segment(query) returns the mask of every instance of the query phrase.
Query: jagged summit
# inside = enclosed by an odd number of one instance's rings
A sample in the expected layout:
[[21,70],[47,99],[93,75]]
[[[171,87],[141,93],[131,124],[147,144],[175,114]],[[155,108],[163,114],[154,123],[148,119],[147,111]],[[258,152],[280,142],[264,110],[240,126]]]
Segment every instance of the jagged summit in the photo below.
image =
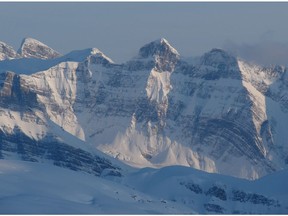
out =
[[179,54],[177,50],[171,46],[169,42],[166,39],[162,38],[157,40],[156,40],[145,45],[139,50],[139,56],[143,58],[154,57],[152,56],[158,55],[160,56],[165,55],[169,53],[179,56]]
[[11,59],[19,57],[19,55],[17,53],[12,47],[1,41],[0,42],[0,61],[2,60]]
[[61,56],[61,54],[49,47],[45,44],[35,39],[31,38],[24,38],[18,51],[18,52],[22,57],[29,58],[49,59],[52,59]]
[[145,45],[139,50],[138,59],[151,59],[154,61],[155,65],[155,69],[159,71],[172,71],[174,68],[180,57],[180,56],[177,50],[171,46],[167,40],[163,38],[156,40]]
[[[0,61],[0,73],[0,131],[3,136],[10,134],[6,139],[7,143],[0,145],[0,158],[5,157],[7,149],[14,154],[17,150],[11,139],[23,149],[21,155],[34,157],[34,152],[30,152],[36,141],[45,147],[50,148],[45,137],[52,135],[71,146],[71,135],[102,151],[136,166],[146,166],[157,167],[169,165],[184,165],[211,172],[216,172],[250,179],[254,179],[280,169],[288,167],[288,150],[285,137],[288,119],[287,113],[288,107],[287,93],[288,89],[286,68],[263,68],[242,62],[223,50],[213,49],[202,56],[201,61],[187,66],[184,60],[179,60],[179,53],[164,39],[159,39],[148,44],[141,48],[141,55],[124,64],[115,64],[97,48],[74,51],[54,59],[24,58]],[[16,142],[21,133],[33,139],[29,145],[24,146],[23,142]],[[26,44],[41,45],[38,41],[26,39]],[[50,149],[38,149],[43,152]]]
[[213,67],[221,64],[226,65],[234,65],[234,67],[237,63],[237,59],[233,56],[227,52],[222,49],[216,48],[215,48],[210,51],[206,53],[202,56],[200,61],[202,65],[211,66]]

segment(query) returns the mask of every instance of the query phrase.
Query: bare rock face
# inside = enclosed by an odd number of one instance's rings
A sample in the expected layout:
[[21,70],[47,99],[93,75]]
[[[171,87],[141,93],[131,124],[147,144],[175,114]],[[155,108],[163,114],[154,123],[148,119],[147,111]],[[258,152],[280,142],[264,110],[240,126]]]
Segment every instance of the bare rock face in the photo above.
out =
[[[158,167],[179,164],[210,172],[220,173],[248,179],[254,179],[287,167],[288,151],[286,133],[288,118],[287,94],[288,90],[286,67],[276,67],[266,68],[241,61],[223,50],[214,49],[204,54],[197,63],[192,65],[180,59],[179,53],[164,39],[157,40],[142,46],[137,57],[122,65],[116,64],[96,48],[73,52],[53,60],[60,54],[43,44],[33,39],[26,39],[21,47],[21,54],[26,65],[33,69],[33,73],[20,74],[23,68],[16,73],[8,70],[0,75],[0,130],[12,136],[19,132],[40,143],[51,134],[62,142],[89,152],[92,147],[134,166],[143,167],[149,166]],[[12,66],[21,62],[12,60],[10,70],[17,67]],[[3,150],[2,155],[9,154]],[[34,73],[38,66],[38,72]]]
[[18,51],[19,55],[25,58],[31,58],[48,59],[52,59],[61,56],[61,54],[49,47],[43,43],[35,39],[31,38],[25,38],[22,42],[20,49]]
[[159,71],[170,71],[174,69],[175,65],[179,59],[179,54],[176,49],[173,48],[166,39],[162,38],[160,39],[152,42],[142,47],[139,51],[139,57],[144,59],[151,58],[153,59],[155,64],[155,68]]
[[14,49],[10,46],[5,43],[0,41],[0,61],[8,59],[8,60],[11,59],[18,58],[20,57]]

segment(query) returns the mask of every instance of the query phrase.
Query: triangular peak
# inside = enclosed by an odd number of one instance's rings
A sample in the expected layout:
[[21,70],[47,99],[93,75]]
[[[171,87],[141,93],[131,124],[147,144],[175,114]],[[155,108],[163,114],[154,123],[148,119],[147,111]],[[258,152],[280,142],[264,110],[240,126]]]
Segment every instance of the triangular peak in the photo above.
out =
[[1,41],[0,42],[0,62],[1,60],[12,59],[17,58],[20,56],[17,53],[12,47],[5,43]]
[[112,59],[107,56],[101,51],[97,48],[91,48],[91,54],[95,56],[96,57],[102,58],[108,62],[112,64],[114,63]]
[[45,44],[33,38],[31,38],[27,37],[29,38],[24,38],[18,51],[18,52],[22,57],[27,58],[31,58],[48,59],[52,59],[60,56],[62,55]]
[[113,64],[114,62],[101,51],[97,48],[90,48],[86,49],[80,50],[75,50],[67,54],[62,57],[64,59],[68,59],[72,61],[76,61],[79,62],[83,61],[88,58],[93,59],[97,59],[95,63],[103,63],[103,61],[107,63]]
[[197,72],[198,76],[200,76],[208,80],[213,80],[223,78],[230,78],[239,80],[243,78],[242,77],[238,64],[237,58],[227,52],[223,50],[218,48],[215,48],[201,56],[199,64],[199,71]]
[[139,57],[146,58],[152,57],[156,55],[161,56],[169,54],[175,55],[175,56],[179,57],[179,54],[177,50],[164,38],[160,38],[145,45],[139,50]]
[[206,53],[201,57],[200,61],[202,65],[211,66],[220,65],[218,64],[229,65],[237,65],[237,61],[236,57],[235,57],[224,50],[219,48],[213,48],[212,50]]

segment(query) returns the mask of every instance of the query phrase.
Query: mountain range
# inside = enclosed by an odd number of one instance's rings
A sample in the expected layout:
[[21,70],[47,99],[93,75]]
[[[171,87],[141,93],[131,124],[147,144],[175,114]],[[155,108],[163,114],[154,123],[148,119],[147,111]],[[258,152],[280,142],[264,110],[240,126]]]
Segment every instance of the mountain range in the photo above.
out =
[[[286,128],[288,120],[288,81],[287,68],[283,66],[261,66],[236,57],[221,49],[213,49],[194,61],[185,61],[166,39],[162,38],[147,44],[140,48],[137,56],[122,64],[115,63],[97,48],[73,51],[63,55],[36,39],[25,38],[17,52],[4,42],[0,42],[0,158],[6,163],[21,161],[26,165],[30,162],[53,165],[106,178],[117,179],[144,192],[150,191],[149,195],[156,197],[160,194],[154,193],[157,185],[168,175],[171,180],[161,188],[161,193],[172,185],[190,191],[195,194],[186,201],[187,191],[178,194],[176,189],[162,196],[191,207],[188,212],[213,213],[264,213],[285,212],[287,193],[279,196],[271,191],[264,191],[267,195],[261,195],[259,188],[255,194],[248,184],[236,190],[234,186],[243,181],[232,177],[224,177],[231,180],[223,180],[223,175],[253,180],[275,173],[286,169],[288,165],[288,145],[286,135]],[[251,202],[244,209],[234,202]],[[151,175],[153,187],[142,180]],[[184,179],[177,181],[173,178],[173,172],[177,176],[187,175]],[[199,174],[195,169],[215,174]],[[255,208],[260,202],[266,207]],[[157,179],[157,172],[165,174]],[[192,199],[203,200],[197,202]]]

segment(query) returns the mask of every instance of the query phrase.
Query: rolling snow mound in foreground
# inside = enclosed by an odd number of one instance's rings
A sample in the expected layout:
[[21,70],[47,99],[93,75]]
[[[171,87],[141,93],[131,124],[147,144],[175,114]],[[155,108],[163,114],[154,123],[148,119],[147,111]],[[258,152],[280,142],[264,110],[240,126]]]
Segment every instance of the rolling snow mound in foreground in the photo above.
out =
[[159,169],[146,168],[132,171],[121,177],[98,177],[88,174],[65,169],[46,164],[9,160],[0,160],[0,214],[7,214],[193,214],[197,213],[204,214],[280,214],[287,213],[288,202],[287,195],[287,182],[288,174],[287,170],[273,174],[255,181],[250,181],[217,174],[210,174],[185,167],[176,166]]

